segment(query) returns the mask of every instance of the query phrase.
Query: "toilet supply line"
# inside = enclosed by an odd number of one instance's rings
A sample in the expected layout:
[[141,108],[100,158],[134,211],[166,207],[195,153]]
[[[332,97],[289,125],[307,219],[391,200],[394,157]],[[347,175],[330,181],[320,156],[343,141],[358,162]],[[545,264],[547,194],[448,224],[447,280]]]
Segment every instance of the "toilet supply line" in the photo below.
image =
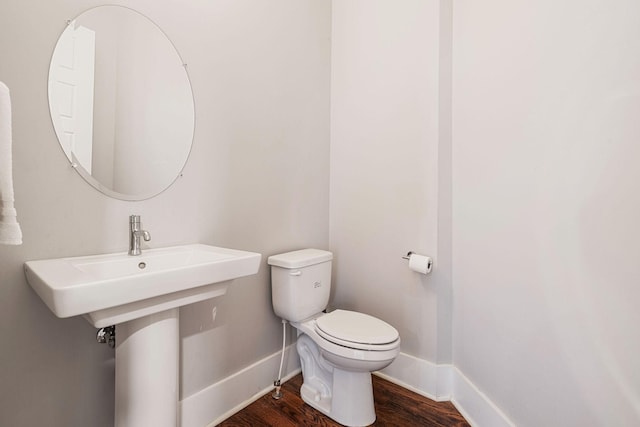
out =
[[282,397],[281,386],[282,373],[285,353],[286,345],[286,324],[288,323],[286,320],[282,319],[283,330],[283,334],[282,351],[278,377],[276,381],[274,381],[274,385],[275,389],[272,395],[273,398],[277,400]]

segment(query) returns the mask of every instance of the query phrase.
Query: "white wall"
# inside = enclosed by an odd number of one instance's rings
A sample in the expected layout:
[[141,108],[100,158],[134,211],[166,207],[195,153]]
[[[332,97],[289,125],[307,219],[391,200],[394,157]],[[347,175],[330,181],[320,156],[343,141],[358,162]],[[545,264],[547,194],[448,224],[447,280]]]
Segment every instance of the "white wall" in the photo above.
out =
[[[0,4],[0,79],[12,89],[16,207],[24,236],[23,246],[0,248],[0,426],[113,426],[113,350],[95,343],[95,331],[83,318],[56,319],[25,282],[21,265],[26,260],[127,250],[127,215],[141,213],[144,227],[152,232],[151,248],[197,241],[270,254],[305,246],[328,247],[330,2],[315,0],[244,0],[179,2],[121,1],[149,16],[169,35],[189,65],[196,100],[196,130],[193,150],[183,177],[161,195],[143,202],[125,202],[107,198],[90,187],[71,169],[55,138],[47,107],[47,75],[51,53],[66,21],[99,2],[82,0],[58,0],[33,6],[18,0],[3,0]],[[268,268],[264,262],[258,275],[234,282],[225,297],[190,307],[181,313],[182,353],[181,394],[183,398],[279,350],[282,326],[271,310]],[[212,306],[217,306],[216,320],[212,321]]]
[[640,4],[636,1],[476,1],[458,0],[454,7],[454,111],[453,178],[454,364],[519,426],[634,426],[640,424],[640,344],[638,338],[639,312],[640,207],[640,126]]
[[[180,28],[189,28],[189,42],[178,45],[189,65],[196,98],[196,140],[190,160],[204,178],[196,176],[193,185],[199,189],[197,203],[192,207],[199,212],[197,228],[208,242],[230,247],[246,248],[264,254],[263,264],[257,277],[246,280],[239,280],[229,289],[223,304],[215,300],[187,307],[181,311],[182,353],[182,397],[186,396],[278,350],[282,342],[280,321],[273,314],[270,289],[270,271],[266,263],[267,256],[303,247],[328,247],[329,154],[330,2],[323,0],[281,0],[265,2],[257,0],[226,0],[212,4],[207,0],[180,4]],[[217,312],[216,321],[212,322],[212,309],[215,305]]]
[[[389,322],[399,330],[402,340],[402,351],[429,361],[450,361],[450,303],[440,307],[439,301],[449,301],[447,248],[440,250],[438,239],[449,240],[448,227],[444,222],[440,231],[438,225],[440,116],[439,109],[446,96],[440,93],[440,59],[441,51],[440,2],[415,0],[399,2],[380,0],[347,0],[332,3],[331,168],[330,247],[335,254],[333,306],[366,312]],[[427,277],[411,272],[402,258],[409,250],[435,257],[437,273]],[[446,159],[442,159],[445,170],[449,170]]]

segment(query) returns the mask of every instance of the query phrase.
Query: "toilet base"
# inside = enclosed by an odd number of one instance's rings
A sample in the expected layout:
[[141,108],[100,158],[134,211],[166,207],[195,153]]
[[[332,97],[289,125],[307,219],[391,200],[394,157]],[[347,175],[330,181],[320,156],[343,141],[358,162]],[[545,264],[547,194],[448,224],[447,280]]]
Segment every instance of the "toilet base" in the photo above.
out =
[[298,337],[297,349],[300,356],[303,376],[303,384],[300,391],[303,401],[312,407],[341,424],[353,427],[367,426],[372,424],[376,419],[373,395],[371,373],[367,371],[348,371],[336,367],[323,357],[318,347],[311,338],[303,334]]

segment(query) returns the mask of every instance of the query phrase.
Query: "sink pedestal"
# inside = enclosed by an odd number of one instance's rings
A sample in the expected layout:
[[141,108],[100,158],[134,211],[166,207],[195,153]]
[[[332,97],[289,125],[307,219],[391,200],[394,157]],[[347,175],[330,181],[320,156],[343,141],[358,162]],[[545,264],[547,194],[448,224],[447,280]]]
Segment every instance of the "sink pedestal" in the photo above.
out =
[[116,336],[115,427],[138,427],[143,426],[166,427],[177,427],[179,356],[179,308],[170,309],[116,325]]

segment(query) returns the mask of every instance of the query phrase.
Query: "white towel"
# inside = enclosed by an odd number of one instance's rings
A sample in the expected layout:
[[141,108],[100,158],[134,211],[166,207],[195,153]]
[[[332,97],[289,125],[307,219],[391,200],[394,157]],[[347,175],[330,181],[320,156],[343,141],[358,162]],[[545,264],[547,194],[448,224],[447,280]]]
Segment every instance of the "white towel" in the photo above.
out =
[[17,245],[22,244],[22,233],[16,218],[17,214],[14,205],[14,196],[12,172],[12,151],[11,108],[10,93],[8,88],[4,83],[0,81],[0,244]]

